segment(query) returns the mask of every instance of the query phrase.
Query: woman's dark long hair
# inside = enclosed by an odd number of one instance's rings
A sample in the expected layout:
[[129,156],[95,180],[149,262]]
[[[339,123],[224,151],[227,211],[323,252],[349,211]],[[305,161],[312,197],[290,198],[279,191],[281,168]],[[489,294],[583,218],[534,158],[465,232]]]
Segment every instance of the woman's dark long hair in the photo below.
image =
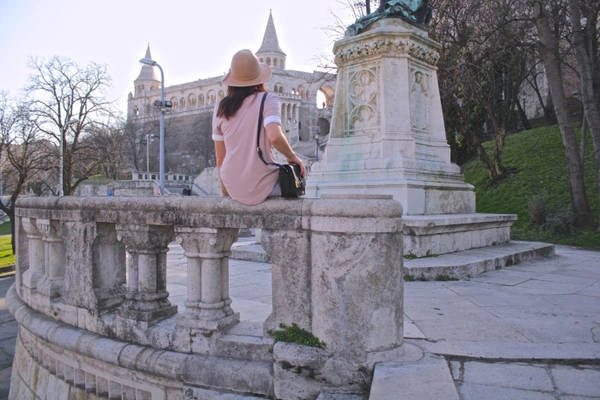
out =
[[236,87],[228,86],[227,92],[227,96],[223,98],[219,104],[217,111],[217,117],[224,117],[228,119],[236,113],[241,106],[245,98],[254,93],[259,92],[267,92],[266,88],[264,84],[260,84],[255,86],[243,87]]

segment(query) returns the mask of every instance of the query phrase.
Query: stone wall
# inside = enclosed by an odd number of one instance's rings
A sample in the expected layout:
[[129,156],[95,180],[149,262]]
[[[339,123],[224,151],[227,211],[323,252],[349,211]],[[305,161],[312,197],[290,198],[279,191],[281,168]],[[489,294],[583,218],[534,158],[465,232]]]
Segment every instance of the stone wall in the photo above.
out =
[[[397,358],[403,339],[401,206],[390,198],[363,197],[269,201],[251,208],[224,198],[157,197],[135,198],[101,197],[21,198],[16,211],[17,247],[16,283],[7,295],[7,304],[20,326],[10,396],[11,400],[49,391],[56,398],[192,399],[212,399],[234,394],[285,399],[314,399],[324,389],[357,392],[363,389],[376,363]],[[325,350],[292,344],[275,344],[271,336],[251,337],[227,334],[239,321],[239,314],[230,307],[228,258],[239,228],[260,228],[272,262],[273,313],[264,324],[264,332],[283,323],[295,323],[327,343]],[[166,287],[166,254],[173,239],[182,244],[188,265],[185,311],[171,305]]]

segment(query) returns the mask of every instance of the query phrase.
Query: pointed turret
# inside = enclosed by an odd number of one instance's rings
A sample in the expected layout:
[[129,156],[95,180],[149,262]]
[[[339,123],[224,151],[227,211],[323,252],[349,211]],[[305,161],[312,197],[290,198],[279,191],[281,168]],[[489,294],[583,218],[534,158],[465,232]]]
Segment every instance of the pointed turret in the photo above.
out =
[[273,69],[285,69],[286,55],[281,49],[279,45],[271,10],[270,12],[261,47],[256,54],[260,61],[265,63]]
[[[154,90],[160,87],[160,78],[157,72],[154,67],[143,64],[140,73],[134,82],[135,90],[135,97],[141,96],[145,91]],[[144,58],[152,59],[149,44],[148,44],[146,52]]]

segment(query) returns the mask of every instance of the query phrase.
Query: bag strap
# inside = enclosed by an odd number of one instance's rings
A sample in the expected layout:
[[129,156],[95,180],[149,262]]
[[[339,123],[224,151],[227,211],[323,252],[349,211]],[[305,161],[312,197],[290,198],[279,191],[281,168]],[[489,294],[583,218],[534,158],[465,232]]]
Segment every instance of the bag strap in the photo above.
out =
[[260,158],[265,165],[275,165],[279,166],[279,164],[272,162],[268,162],[264,159],[262,151],[260,147],[260,134],[262,126],[264,105],[267,95],[266,91],[263,95],[260,106],[258,124],[257,128],[256,143],[256,150]]

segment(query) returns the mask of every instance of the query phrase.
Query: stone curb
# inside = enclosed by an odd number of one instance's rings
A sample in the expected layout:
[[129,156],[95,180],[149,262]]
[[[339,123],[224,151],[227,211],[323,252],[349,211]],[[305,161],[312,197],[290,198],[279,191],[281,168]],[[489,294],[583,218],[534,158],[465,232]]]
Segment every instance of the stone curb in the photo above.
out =
[[436,342],[414,339],[405,339],[405,343],[411,343],[428,352],[447,357],[469,358],[483,360],[525,362],[580,362],[596,364],[600,363],[600,343],[596,344],[583,343],[569,344],[541,343],[511,343],[485,342],[451,341],[444,340]]

